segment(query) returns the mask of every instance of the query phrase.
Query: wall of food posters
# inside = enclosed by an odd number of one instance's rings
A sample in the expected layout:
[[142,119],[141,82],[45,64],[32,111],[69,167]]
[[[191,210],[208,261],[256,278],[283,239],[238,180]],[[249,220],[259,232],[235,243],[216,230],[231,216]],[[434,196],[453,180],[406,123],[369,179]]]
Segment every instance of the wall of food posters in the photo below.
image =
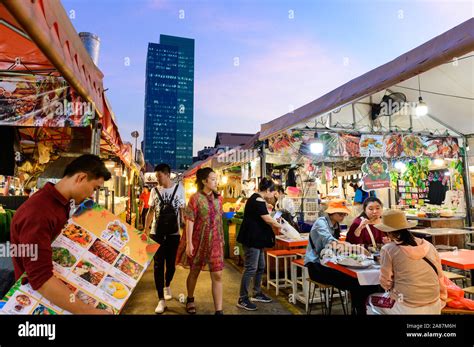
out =
[[[91,203],[89,208],[82,204],[59,235],[52,243],[52,256],[55,275],[65,283],[75,295],[76,298],[97,308],[106,310],[117,315],[123,308],[135,287],[149,265],[154,254],[160,246],[149,238],[145,234],[122,222],[113,214],[97,205]],[[69,314],[65,310],[54,305],[31,288],[29,284],[23,285],[19,279],[0,303],[0,314]]]
[[[433,158],[456,159],[460,157],[461,152],[457,138],[453,137],[434,137],[422,136],[415,134],[402,134],[398,133],[378,134],[367,134],[361,135],[339,132],[324,132],[316,135],[324,144],[324,151],[323,155],[327,157],[381,157],[388,158],[425,156]],[[314,156],[309,149],[309,144],[315,139],[315,131],[308,131],[296,130],[291,133],[287,132],[278,135],[270,139],[269,145],[270,152],[277,153],[283,152],[288,153],[291,147],[291,152],[294,152],[294,148],[299,146],[298,153],[309,158]]]
[[0,125],[23,126],[50,127],[84,127],[90,125],[90,120],[94,118],[95,110],[92,104],[84,101],[67,83],[63,78],[51,76],[32,76],[10,77],[1,76],[0,79]]

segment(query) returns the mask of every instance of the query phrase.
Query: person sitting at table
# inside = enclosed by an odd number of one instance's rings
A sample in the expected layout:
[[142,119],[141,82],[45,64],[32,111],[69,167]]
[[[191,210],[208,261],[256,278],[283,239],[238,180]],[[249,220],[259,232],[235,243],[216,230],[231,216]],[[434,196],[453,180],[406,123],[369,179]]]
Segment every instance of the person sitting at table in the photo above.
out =
[[387,243],[390,241],[384,234],[383,232],[375,228],[374,224],[380,223],[383,210],[383,205],[380,199],[376,197],[367,197],[363,204],[363,210],[359,217],[355,218],[351,226],[350,227],[346,237],[346,242],[353,244],[361,244],[366,247],[371,246],[376,249],[378,244]]
[[362,247],[358,245],[351,245],[345,242],[338,241],[340,234],[340,227],[339,225],[350,212],[344,199],[334,199],[329,202],[324,216],[316,220],[310,232],[304,263],[308,270],[309,276],[312,280],[324,284],[333,286],[339,289],[350,291],[352,298],[352,305],[354,313],[360,315],[366,315],[366,309],[365,303],[368,296],[380,290],[380,286],[367,285],[361,286],[356,278],[351,277],[337,270],[325,266],[321,264],[320,254],[323,249],[328,248],[335,249],[340,252],[359,253],[367,254],[367,251]]
[[447,290],[443,280],[443,273],[439,254],[433,245],[425,240],[414,237],[408,229],[413,227],[418,223],[414,221],[408,221],[404,212],[399,210],[389,210],[382,215],[382,223],[375,225],[378,229],[386,233],[393,242],[387,244],[383,246],[380,254],[381,264],[380,282],[383,289],[388,291],[384,294],[373,294],[368,298],[368,314],[440,314],[447,298]]

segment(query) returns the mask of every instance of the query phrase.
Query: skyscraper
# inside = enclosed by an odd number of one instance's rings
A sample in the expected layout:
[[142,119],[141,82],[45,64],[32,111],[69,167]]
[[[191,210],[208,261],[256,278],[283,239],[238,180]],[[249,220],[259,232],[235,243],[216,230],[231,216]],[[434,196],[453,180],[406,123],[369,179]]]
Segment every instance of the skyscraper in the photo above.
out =
[[192,163],[193,139],[194,83],[194,39],[189,39],[164,35],[160,35],[160,44],[149,43],[148,48],[146,71],[145,111],[144,148],[145,160],[153,165],[163,162],[167,163],[174,169],[187,169]]

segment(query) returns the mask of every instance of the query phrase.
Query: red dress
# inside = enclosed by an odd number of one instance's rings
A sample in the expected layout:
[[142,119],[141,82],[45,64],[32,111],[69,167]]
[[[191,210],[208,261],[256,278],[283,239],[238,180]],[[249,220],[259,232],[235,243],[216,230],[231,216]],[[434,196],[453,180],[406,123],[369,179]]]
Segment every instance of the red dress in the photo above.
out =
[[205,270],[209,269],[212,272],[222,271],[224,267],[224,238],[222,218],[222,197],[215,198],[213,193],[207,195],[202,192],[197,192],[191,196],[184,213],[184,219],[194,222],[192,238],[194,253],[193,257],[187,257],[186,252],[186,232],[184,232],[178,248],[176,264],[187,268]]
[[[366,228],[362,229],[360,236],[356,237],[354,233],[359,226],[361,222],[361,218],[357,217],[353,222],[347,234],[346,238],[346,242],[353,244],[362,244],[366,246],[372,246],[372,241],[368,232]],[[368,225],[372,233],[377,244],[383,244],[382,238],[386,235],[383,232],[376,228],[372,225]]]

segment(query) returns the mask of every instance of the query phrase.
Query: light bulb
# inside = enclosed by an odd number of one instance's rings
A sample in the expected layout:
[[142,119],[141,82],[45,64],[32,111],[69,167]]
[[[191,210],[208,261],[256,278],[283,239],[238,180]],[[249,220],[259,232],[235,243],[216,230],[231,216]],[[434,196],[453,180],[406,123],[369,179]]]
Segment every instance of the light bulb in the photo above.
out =
[[311,153],[315,154],[319,154],[323,153],[324,147],[323,143],[319,142],[314,142],[310,144],[310,149]]
[[418,103],[415,110],[416,116],[424,116],[428,114],[428,108],[427,104],[423,101],[422,97],[420,95]]
[[394,165],[395,168],[401,172],[404,172],[406,169],[406,164],[400,161],[397,161]]
[[227,184],[228,182],[228,176],[224,175],[225,176],[222,176],[221,180],[222,184]]

